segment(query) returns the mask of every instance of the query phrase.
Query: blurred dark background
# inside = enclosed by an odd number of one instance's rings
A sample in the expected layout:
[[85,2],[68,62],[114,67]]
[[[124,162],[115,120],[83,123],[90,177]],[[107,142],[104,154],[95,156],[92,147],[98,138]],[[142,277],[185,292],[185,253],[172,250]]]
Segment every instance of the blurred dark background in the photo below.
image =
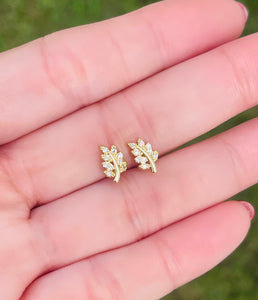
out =
[[[0,0],[0,52],[24,43],[36,38],[54,31],[69,27],[97,21],[112,17],[135,9],[147,4],[156,1],[132,0],[78,0],[74,1],[68,0]],[[219,266],[204,276],[181,288],[163,299],[186,300],[258,300],[258,216],[253,220],[253,225],[247,238],[237,251],[228,258]],[[239,115],[218,127],[207,134],[193,141],[193,143],[223,131],[254,117],[258,116],[258,108],[256,107],[248,111]],[[250,16],[244,35],[258,31],[258,0],[244,0],[243,3],[249,8]],[[234,199],[249,200],[255,207],[258,212],[258,185],[257,185],[233,197]]]

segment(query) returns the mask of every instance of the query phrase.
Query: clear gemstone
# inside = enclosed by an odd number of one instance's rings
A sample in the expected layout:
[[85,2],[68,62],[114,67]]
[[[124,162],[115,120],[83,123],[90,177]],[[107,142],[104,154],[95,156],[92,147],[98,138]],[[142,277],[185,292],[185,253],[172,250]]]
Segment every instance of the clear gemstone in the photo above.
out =
[[157,154],[156,152],[152,154],[153,159],[156,160],[158,159],[158,152]]
[[150,165],[148,164],[143,164],[139,166],[141,169],[145,170],[150,168]]
[[111,163],[110,165],[109,163],[108,170],[114,170],[114,167]]
[[104,158],[105,161],[109,161],[110,160],[110,156],[109,155],[105,155]]
[[147,162],[147,158],[145,157],[141,157],[141,163],[144,164]]
[[136,145],[135,143],[130,143],[128,144],[131,149],[135,149]]
[[113,153],[117,153],[117,148],[114,146],[111,147],[111,152]]
[[108,164],[109,163],[105,162],[102,164],[104,168],[108,168]]
[[109,177],[114,177],[114,173],[111,171],[105,171],[104,173]]
[[141,163],[141,157],[139,156],[135,158],[135,160],[137,163]]
[[140,150],[138,149],[134,149],[133,152],[134,155],[137,156],[141,154]]
[[105,162],[103,163],[103,167],[110,171],[111,171],[115,168],[114,167],[111,163]]
[[138,145],[140,146],[144,146],[145,144],[143,140],[141,139],[138,140]]
[[146,147],[147,152],[150,153],[152,152],[152,147],[150,143],[147,143],[145,147]]
[[117,155],[117,156],[119,159],[123,159],[123,155],[120,151]]
[[118,164],[121,164],[123,161],[123,155],[120,151],[117,155],[117,160]]
[[121,169],[123,173],[127,168],[127,165],[125,161],[121,166]]
[[110,150],[106,147],[102,147],[104,146],[100,147],[103,153],[106,153]]

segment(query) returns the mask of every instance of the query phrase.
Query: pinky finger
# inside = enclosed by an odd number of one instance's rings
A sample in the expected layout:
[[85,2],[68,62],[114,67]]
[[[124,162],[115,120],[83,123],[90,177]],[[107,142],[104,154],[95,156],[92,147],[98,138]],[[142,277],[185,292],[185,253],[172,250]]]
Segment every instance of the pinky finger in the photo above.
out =
[[73,299],[82,300],[89,299],[93,300],[98,299],[112,300],[129,299],[157,299],[165,295],[174,289],[186,283],[208,271],[220,262],[227,256],[242,242],[248,231],[252,213],[245,208],[251,209],[248,203],[231,201],[213,207],[172,225],[139,242],[95,256],[48,274],[34,282],[21,300],[67,300]]

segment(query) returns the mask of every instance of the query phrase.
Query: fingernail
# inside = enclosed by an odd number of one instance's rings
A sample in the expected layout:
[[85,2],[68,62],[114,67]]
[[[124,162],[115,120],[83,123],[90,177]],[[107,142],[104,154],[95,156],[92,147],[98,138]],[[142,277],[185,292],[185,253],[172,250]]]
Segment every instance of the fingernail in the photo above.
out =
[[242,9],[245,19],[245,21],[247,21],[249,16],[249,12],[245,5],[240,2],[237,1],[240,6]]
[[250,219],[252,220],[254,218],[255,214],[255,210],[253,206],[248,202],[242,201],[240,201],[243,205],[248,211],[250,215]]

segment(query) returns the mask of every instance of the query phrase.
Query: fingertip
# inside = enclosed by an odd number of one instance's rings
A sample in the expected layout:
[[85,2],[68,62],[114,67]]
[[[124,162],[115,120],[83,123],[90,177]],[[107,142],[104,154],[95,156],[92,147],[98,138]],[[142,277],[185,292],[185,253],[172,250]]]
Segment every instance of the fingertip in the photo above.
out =
[[248,212],[250,217],[250,220],[254,220],[253,219],[255,215],[255,210],[253,206],[248,202],[244,201],[240,201],[240,202],[245,208]]
[[241,7],[242,13],[245,21],[246,23],[249,17],[249,12],[247,8],[243,3],[236,1],[239,5]]

